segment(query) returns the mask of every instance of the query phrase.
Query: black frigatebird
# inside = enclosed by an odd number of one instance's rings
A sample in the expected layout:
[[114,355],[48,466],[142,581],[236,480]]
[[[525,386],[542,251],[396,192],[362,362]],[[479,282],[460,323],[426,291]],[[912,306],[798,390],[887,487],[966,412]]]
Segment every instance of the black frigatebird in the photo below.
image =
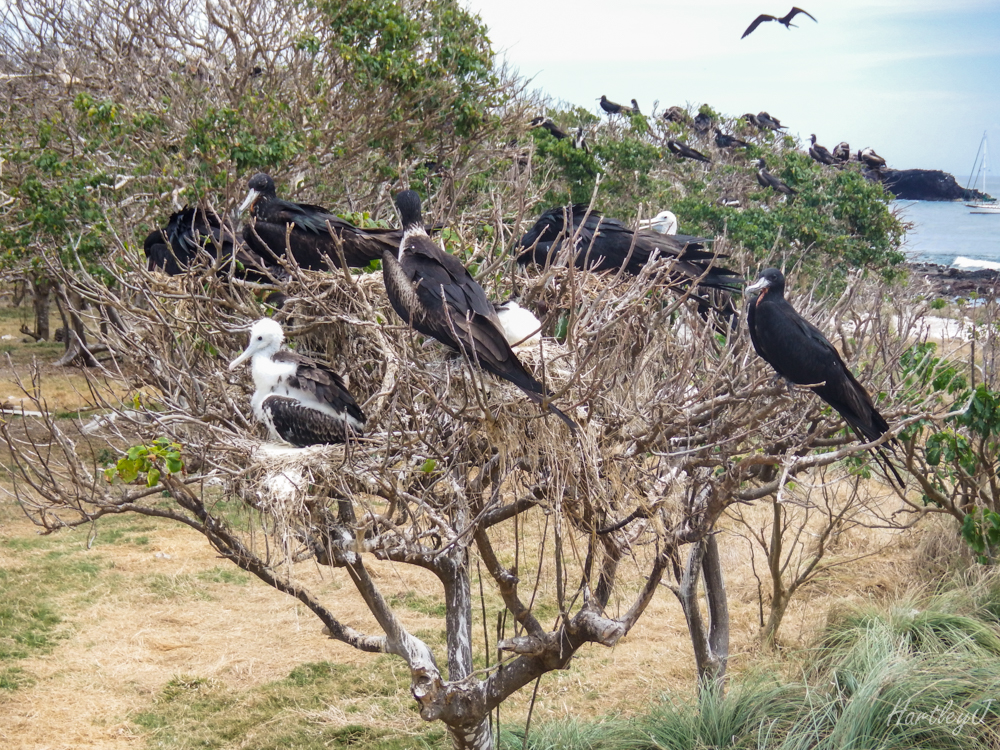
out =
[[823,146],[816,143],[817,139],[816,134],[811,134],[810,139],[811,145],[808,151],[809,155],[816,161],[822,164],[831,165],[835,163],[835,159],[828,149]]
[[671,139],[667,141],[667,146],[670,151],[677,156],[682,158],[686,158],[706,163],[711,163],[711,160],[703,154],[681,142]]
[[816,22],[816,19],[806,11],[797,7],[793,7],[785,16],[780,18],[766,14],[759,15],[750,25],[743,34],[741,38],[745,38],[750,34],[762,23],[768,21],[776,21],[782,24],[787,28],[794,26],[790,21],[798,14],[804,14]]
[[633,99],[634,108],[627,105],[622,105],[607,99],[606,95],[602,95],[600,98],[600,105],[603,110],[609,114],[627,114],[638,113],[638,108]]
[[717,127],[715,129],[715,145],[720,148],[747,147],[749,145],[744,141],[724,133]]
[[662,115],[663,119],[669,122],[675,122],[685,124],[691,124],[691,119],[686,110],[678,106],[672,106],[665,110]]
[[703,134],[707,133],[711,129],[712,120],[711,116],[704,113],[700,113],[695,116],[693,123],[694,128],[698,133]]
[[[634,232],[617,219],[605,217],[585,204],[576,204],[571,206],[551,208],[544,212],[520,241],[521,254],[516,258],[519,264],[535,263],[542,266],[552,261],[567,242],[574,242],[573,264],[578,268],[598,272],[624,270],[637,275],[654,255],[674,261],[670,269],[670,282],[681,289],[694,283],[702,287],[733,291],[744,282],[735,272],[713,264],[717,259],[729,256],[717,254],[706,248],[707,239],[685,235],[664,234],[659,231],[662,218],[665,228],[671,223],[663,211],[650,224],[649,228]],[[703,304],[710,304],[705,300],[696,298]]]
[[541,383],[530,374],[512,350],[495,306],[459,260],[441,249],[430,240],[421,222],[421,202],[416,192],[408,190],[396,195],[395,202],[401,218],[403,236],[397,255],[387,249],[383,255],[383,274],[390,303],[400,317],[417,331],[463,353],[484,370],[519,387],[533,402],[546,405],[550,412],[560,417],[575,434],[578,427],[566,414],[547,401],[550,395]]
[[765,160],[762,158],[758,160],[757,181],[763,187],[769,187],[776,191],[790,196],[796,194],[796,191],[768,171]]
[[[808,387],[839,413],[858,436],[865,442],[872,442],[883,436],[889,429],[887,422],[875,407],[870,396],[845,365],[838,352],[818,328],[804,319],[784,297],[785,278],[779,269],[769,268],[762,271],[758,280],[744,290],[748,299],[747,324],[753,346],[758,355],[770,364],[779,375],[792,383]],[[902,487],[904,483],[884,452],[879,448],[878,455]]]
[[[160,270],[171,276],[186,273],[200,258],[207,261],[228,260],[236,253],[236,276],[253,281],[269,281],[268,274],[264,272],[265,265],[262,259],[237,240],[232,224],[210,209],[185,206],[182,210],[172,213],[165,227],[153,231],[146,237],[143,247],[147,260],[147,270]],[[271,274],[281,275],[280,269],[273,268]]]
[[363,434],[365,416],[340,376],[328,367],[305,356],[282,347],[284,337],[281,325],[274,320],[263,318],[254,323],[250,330],[250,340],[246,350],[229,365],[230,371],[250,358],[255,389],[251,402],[253,413],[267,428],[272,438],[279,438],[298,447],[345,442],[350,436]]
[[787,128],[787,126],[783,126],[778,119],[772,116],[767,111],[762,111],[755,117],[758,127],[779,131]]
[[396,251],[403,233],[397,229],[362,229],[342,219],[320,206],[291,202],[277,198],[273,179],[268,174],[258,173],[248,182],[249,192],[239,211],[249,208],[252,219],[244,228],[243,235],[247,244],[268,262],[276,262],[286,255],[288,247],[298,266],[310,270],[327,270],[340,267],[337,243],[331,235],[331,230],[337,235],[347,267],[362,268],[381,258],[385,249]]
[[845,142],[839,142],[832,152],[833,157],[837,162],[844,163],[848,162],[851,156],[849,143]]
[[530,125],[533,128],[541,127],[554,136],[556,139],[560,140],[570,137],[567,133],[558,127],[551,118],[544,116],[537,116],[531,120]]

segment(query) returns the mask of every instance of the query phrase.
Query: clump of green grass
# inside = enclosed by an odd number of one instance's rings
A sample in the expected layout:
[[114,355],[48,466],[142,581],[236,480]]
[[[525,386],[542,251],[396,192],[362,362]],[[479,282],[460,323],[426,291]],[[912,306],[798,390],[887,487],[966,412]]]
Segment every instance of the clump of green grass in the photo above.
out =
[[[570,748],[577,750],[613,750],[624,747],[622,741],[628,736],[629,728],[628,722],[612,718],[595,722],[591,722],[572,719],[561,722],[551,722],[530,730],[527,747],[533,750],[562,750]],[[509,728],[503,727],[497,743],[499,750],[520,750],[524,747],[525,733],[523,728]]]
[[202,571],[197,574],[198,579],[205,582],[223,584],[243,586],[249,584],[251,580],[251,575],[234,566],[226,567],[217,566],[209,570]]
[[22,668],[14,666],[0,668],[0,690],[13,691],[34,684],[34,678]]
[[173,574],[155,573],[146,577],[146,583],[148,590],[158,598],[166,600],[189,599],[208,601],[212,599],[212,595],[200,584],[197,576],[193,574]]
[[[795,668],[793,680],[783,680],[776,673],[745,677],[731,683],[725,696],[707,691],[699,702],[691,694],[680,700],[667,700],[644,715],[628,721],[610,720],[595,722],[565,721],[532,728],[526,745],[534,750],[700,750],[723,747],[751,750],[840,750],[845,747],[878,750],[994,750],[1000,743],[1000,636],[995,627],[974,617],[935,607],[947,603],[939,597],[920,601],[908,600],[887,608],[863,607],[833,616],[815,646]],[[510,750],[524,746],[524,733],[512,730],[501,734],[501,747]]]
[[12,662],[51,652],[59,642],[70,635],[71,629],[67,621],[77,611],[92,601],[104,564],[100,557],[84,549],[81,535],[66,535],[11,537],[0,540],[0,545],[12,554],[18,564],[0,570],[0,654],[0,689],[11,691],[23,688],[33,682],[31,675]]
[[438,598],[426,596],[422,596],[413,591],[408,591],[401,594],[394,594],[388,597],[388,602],[393,608],[404,607],[420,613],[432,616],[444,618],[446,614],[445,604]]
[[228,747],[237,745],[248,750],[269,750],[278,747],[300,750],[353,747],[369,750],[390,750],[437,745],[444,736],[439,728],[427,724],[419,735],[386,728],[375,728],[362,720],[345,726],[334,726],[322,719],[322,712],[332,703],[345,710],[354,701],[396,712],[400,711],[399,700],[409,703],[408,682],[399,685],[392,672],[393,657],[376,657],[369,669],[325,662],[302,664],[283,679],[245,690],[232,689],[219,682],[192,675],[179,675],[165,685],[150,710],[133,717],[132,721],[147,733],[147,744],[154,748]]

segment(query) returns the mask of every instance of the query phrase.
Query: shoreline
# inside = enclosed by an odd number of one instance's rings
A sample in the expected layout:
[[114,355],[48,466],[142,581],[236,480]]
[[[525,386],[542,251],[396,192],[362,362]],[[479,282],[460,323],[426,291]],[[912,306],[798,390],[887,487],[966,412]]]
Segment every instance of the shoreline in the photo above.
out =
[[974,294],[980,297],[997,298],[1000,294],[1000,271],[989,269],[966,270],[927,262],[909,262],[904,264],[913,276],[925,279],[931,286],[935,294],[942,296],[968,297]]

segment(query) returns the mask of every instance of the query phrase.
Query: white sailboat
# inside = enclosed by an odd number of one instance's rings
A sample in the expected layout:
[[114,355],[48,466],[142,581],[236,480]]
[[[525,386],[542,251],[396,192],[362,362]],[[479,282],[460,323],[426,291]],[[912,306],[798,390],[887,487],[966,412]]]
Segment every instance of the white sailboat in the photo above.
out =
[[[986,176],[989,171],[988,146],[987,134],[985,130],[973,170],[974,174],[978,165],[978,173],[974,181],[971,176],[966,189],[970,189],[975,182],[981,181],[982,186],[980,192],[986,196]],[[1000,203],[993,199],[989,201],[980,200],[964,204],[973,209],[970,213],[977,214],[1000,214]]]

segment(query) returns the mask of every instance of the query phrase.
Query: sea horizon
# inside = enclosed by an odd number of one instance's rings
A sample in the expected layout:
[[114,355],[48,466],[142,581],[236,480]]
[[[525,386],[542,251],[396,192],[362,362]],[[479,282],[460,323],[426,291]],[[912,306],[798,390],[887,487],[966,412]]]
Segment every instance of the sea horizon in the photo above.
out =
[[[907,231],[902,248],[910,262],[926,262],[966,269],[988,268],[1000,270],[1000,214],[974,214],[964,201],[917,201],[895,200],[892,208],[902,220],[912,225]],[[987,193],[1000,200],[1000,176],[987,176]],[[954,175],[963,186],[968,177]]]

